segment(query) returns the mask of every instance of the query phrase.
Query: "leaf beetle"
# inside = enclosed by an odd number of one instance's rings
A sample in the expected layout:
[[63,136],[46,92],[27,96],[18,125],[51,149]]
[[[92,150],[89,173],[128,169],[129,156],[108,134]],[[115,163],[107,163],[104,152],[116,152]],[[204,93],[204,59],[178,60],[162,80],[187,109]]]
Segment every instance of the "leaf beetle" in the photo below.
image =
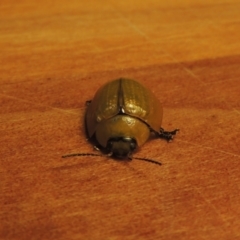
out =
[[[172,131],[165,131],[161,126],[163,114],[162,106],[156,96],[147,88],[137,81],[125,78],[121,78],[108,82],[98,89],[92,101],[87,101],[87,108],[85,116],[85,121],[87,136],[96,143],[96,147],[108,155],[116,159],[126,159],[131,160],[133,152],[143,145],[149,138],[151,133],[155,134],[155,136],[170,141],[179,129],[176,129]],[[64,155],[63,157],[90,155],[97,155],[99,154],[83,153]],[[134,158],[160,164],[161,163],[145,158]]]

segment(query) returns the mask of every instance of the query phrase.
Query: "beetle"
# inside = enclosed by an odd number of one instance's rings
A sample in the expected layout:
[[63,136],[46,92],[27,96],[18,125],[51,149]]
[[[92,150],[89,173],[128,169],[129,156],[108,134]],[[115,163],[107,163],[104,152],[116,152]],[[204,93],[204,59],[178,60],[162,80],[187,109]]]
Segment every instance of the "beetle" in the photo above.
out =
[[172,140],[178,129],[170,132],[165,131],[161,127],[163,112],[162,106],[156,96],[147,88],[140,83],[134,80],[125,78],[121,78],[109,82],[102,86],[96,93],[92,101],[89,101],[89,105],[86,112],[86,127],[89,138],[95,137],[101,148],[105,149],[110,154],[114,157],[122,159],[129,158],[135,150],[146,142],[150,136],[151,131],[158,137],[164,138],[169,141]]
[[[162,106],[157,97],[153,94],[154,93],[139,82],[131,79],[123,78],[119,78],[103,85],[96,93],[92,101],[87,101],[87,108],[85,118],[86,131],[89,139],[97,143],[97,148],[108,154],[108,156],[118,159],[132,159],[132,154],[147,141],[152,133],[157,137],[171,141],[179,129],[176,129],[172,131],[165,131],[161,126],[163,114]],[[70,154],[65,156],[94,155],[96,154]],[[154,160],[146,159],[142,159],[156,163]]]

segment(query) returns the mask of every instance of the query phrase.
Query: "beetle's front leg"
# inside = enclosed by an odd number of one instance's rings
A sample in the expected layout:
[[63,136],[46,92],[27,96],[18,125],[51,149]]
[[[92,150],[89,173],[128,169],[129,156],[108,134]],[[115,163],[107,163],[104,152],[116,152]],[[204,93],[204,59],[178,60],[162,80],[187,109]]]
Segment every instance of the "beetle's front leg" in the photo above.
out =
[[176,134],[179,130],[180,129],[176,129],[172,131],[165,131],[162,127],[158,133],[157,132],[158,137],[162,138],[168,141],[174,140],[173,139],[174,135],[176,135]]
[[93,149],[94,147],[94,150],[99,151],[100,151],[100,146],[98,146],[94,145]]

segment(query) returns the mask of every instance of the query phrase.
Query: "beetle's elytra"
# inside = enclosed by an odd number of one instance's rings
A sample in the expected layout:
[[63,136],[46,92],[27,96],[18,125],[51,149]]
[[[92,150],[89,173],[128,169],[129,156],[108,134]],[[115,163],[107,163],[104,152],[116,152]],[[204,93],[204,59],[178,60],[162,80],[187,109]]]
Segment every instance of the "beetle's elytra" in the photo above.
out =
[[135,80],[121,78],[109,82],[102,86],[96,93],[92,101],[89,100],[85,118],[87,134],[90,139],[95,139],[99,147],[113,157],[123,159],[131,159],[131,155],[136,149],[144,144],[148,140],[152,131],[157,137],[163,138],[170,141],[179,129],[170,132],[164,131],[161,127],[163,112],[162,107],[158,99],[151,91]]

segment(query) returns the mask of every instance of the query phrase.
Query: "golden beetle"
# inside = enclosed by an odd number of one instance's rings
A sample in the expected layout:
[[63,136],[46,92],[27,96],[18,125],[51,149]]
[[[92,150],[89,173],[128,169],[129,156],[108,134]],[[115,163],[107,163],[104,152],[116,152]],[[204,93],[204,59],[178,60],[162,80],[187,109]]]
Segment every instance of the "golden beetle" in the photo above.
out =
[[[149,139],[149,138],[152,131],[157,137],[166,139],[167,141],[172,140],[178,129],[168,132],[161,127],[163,112],[161,104],[155,95],[148,89],[138,82],[134,80],[124,78],[120,78],[109,82],[102,86],[96,93],[92,101],[88,101],[88,105],[85,118],[87,134],[90,139],[94,139],[99,149],[105,151],[108,155],[118,159],[131,159],[131,156],[134,150],[141,146]],[[73,154],[65,156],[90,155],[96,155],[94,154]],[[157,163],[153,160],[143,158],[140,160],[145,160]]]
[[88,135],[90,138],[95,137],[101,148],[106,149],[113,157],[120,158],[129,158],[134,150],[138,147],[142,146],[148,139],[150,135],[150,132],[154,132],[156,136],[171,140],[176,133],[177,129],[171,132],[164,131],[161,127],[163,112],[162,107],[159,101],[151,91],[135,80],[121,78],[107,83],[100,88],[96,93],[92,101],[90,101],[86,112],[86,126]]

